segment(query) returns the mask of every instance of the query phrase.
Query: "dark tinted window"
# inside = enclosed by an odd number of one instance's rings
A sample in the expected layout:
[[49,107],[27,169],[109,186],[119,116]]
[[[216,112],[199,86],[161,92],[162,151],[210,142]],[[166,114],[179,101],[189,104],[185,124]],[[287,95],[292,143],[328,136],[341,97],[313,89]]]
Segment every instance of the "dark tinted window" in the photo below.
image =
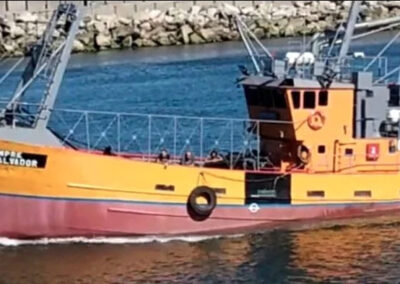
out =
[[320,145],[319,147],[318,145],[318,153],[320,154],[324,154],[326,151],[326,149],[324,145]]
[[319,94],[319,106],[327,106],[328,104],[328,92],[326,91],[320,91]]
[[316,105],[316,101],[315,92],[304,92],[304,108],[307,109],[314,109]]
[[274,103],[275,108],[286,108],[287,106],[285,97],[285,93],[279,90],[273,90]]
[[249,105],[259,105],[260,103],[260,96],[259,92],[257,88],[250,88],[250,87],[246,89],[246,95],[247,101]]
[[291,92],[292,99],[293,103],[293,107],[296,109],[300,108],[300,92],[296,91],[295,92]]
[[274,106],[274,100],[273,95],[271,91],[267,89],[263,89],[262,92],[262,105],[266,107],[271,108]]

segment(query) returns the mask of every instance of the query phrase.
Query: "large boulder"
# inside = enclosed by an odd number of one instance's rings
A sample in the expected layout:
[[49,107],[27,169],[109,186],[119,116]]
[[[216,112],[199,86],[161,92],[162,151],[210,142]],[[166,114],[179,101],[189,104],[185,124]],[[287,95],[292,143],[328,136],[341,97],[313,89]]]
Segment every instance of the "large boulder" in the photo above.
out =
[[193,32],[190,36],[190,42],[193,44],[200,44],[205,43],[204,39],[199,35],[195,32]]
[[139,27],[141,27],[139,28],[145,31],[150,31],[152,30],[152,26],[150,22],[148,21],[144,21],[146,22],[141,23]]
[[271,19],[271,15],[274,7],[272,3],[268,1],[269,2],[264,2],[258,5],[257,9],[259,13],[263,16],[263,18],[267,20]]
[[89,15],[85,15],[82,20],[85,25],[90,24],[88,23],[92,22],[92,17]]
[[[35,24],[31,22],[27,22],[29,23],[25,23],[26,34],[27,33],[29,35],[35,35],[36,37],[37,33],[37,28],[36,24]],[[25,24],[21,24],[19,25],[23,25]]]
[[132,46],[133,42],[133,40],[131,36],[127,36],[129,37],[124,38],[121,43],[121,47],[125,48],[130,47]]
[[160,34],[156,40],[157,43],[162,46],[168,46],[173,44],[173,42],[169,36],[170,35],[166,32],[161,34]]
[[335,2],[327,1],[318,1],[318,9],[319,13],[324,14],[331,14],[336,12],[337,10],[337,6]]
[[113,32],[113,36],[117,41],[121,41],[125,38],[129,36],[131,36],[138,37],[140,34],[138,30],[134,27],[130,26],[118,26]]
[[218,16],[220,12],[216,7],[209,7],[206,12],[207,16],[211,19],[218,19]]
[[82,42],[85,46],[92,45],[93,43],[94,36],[93,33],[81,31],[77,34],[76,39]]
[[202,7],[200,6],[195,5],[191,7],[190,10],[190,15],[199,15],[202,9]]
[[266,33],[265,34],[265,30],[262,28],[256,28],[253,33],[254,33],[255,36],[260,39],[264,38]]
[[123,25],[130,25],[132,22],[132,20],[124,17],[120,17],[119,19],[118,17],[118,22]]
[[148,39],[147,39],[143,39],[142,42],[142,46],[147,47],[154,47],[158,45],[152,40]]
[[8,27],[9,25],[9,21],[4,17],[0,16],[0,27]]
[[180,29],[182,37],[184,44],[189,44],[190,42],[190,35],[193,31],[191,27],[190,26],[186,24],[187,25],[183,25]]
[[222,4],[221,2],[220,8],[221,12],[225,14],[230,16],[239,15],[240,13],[240,9],[237,7],[227,3],[223,2]]
[[103,49],[111,46],[112,42],[112,39],[110,35],[102,34],[98,34],[97,36],[96,34],[95,40],[96,46],[101,49]]
[[39,37],[43,34],[47,27],[47,25],[43,23],[38,23],[36,27],[37,31],[37,36],[39,36]]
[[212,29],[201,29],[200,28],[199,33],[203,39],[207,42],[213,42],[218,41],[218,37],[214,30]]
[[[285,18],[288,17],[288,14],[286,9],[281,7],[275,7],[272,12],[272,20],[277,21]],[[284,7],[286,7],[285,5]]]
[[380,6],[376,6],[363,10],[365,11],[365,15],[370,17],[373,19],[382,19],[388,17],[389,13],[389,9],[386,7],[382,5],[378,5]]
[[103,24],[106,28],[107,29],[112,30],[110,29],[115,29],[119,24],[118,18],[114,15],[96,15],[95,19]]
[[148,14],[149,19],[155,19],[159,17],[162,13],[160,10],[151,10]]
[[25,36],[26,33],[24,29],[20,26],[13,23],[9,26],[9,33],[11,38],[14,39],[20,38]]
[[107,27],[106,23],[103,23],[105,22],[95,20],[89,24],[89,28],[92,29],[93,29],[94,32],[99,33],[104,33],[108,30]]
[[34,14],[32,14],[28,12],[24,12],[16,16],[15,20],[18,24],[18,22],[27,23],[36,23],[38,19],[38,16]]
[[263,28],[264,30],[268,30],[270,28],[271,24],[270,22],[264,19],[258,19],[256,22],[259,28]]
[[304,29],[306,25],[306,21],[305,18],[298,17],[300,18],[291,18],[289,21],[288,26],[292,26],[293,28],[294,35],[297,35],[302,34],[302,30]]
[[256,10],[254,6],[248,6],[241,9],[241,14],[248,16],[254,15],[256,14]]
[[[319,17],[318,14],[312,14],[306,18],[306,20],[308,23],[315,22],[319,21]],[[347,13],[346,14],[347,16]]]
[[73,43],[73,52],[81,52],[85,51],[85,45],[80,41],[76,39],[75,39]]
[[291,37],[296,35],[295,27],[291,24],[288,24],[285,29],[284,28],[283,35],[286,37]]
[[303,7],[305,8],[298,8],[297,13],[298,16],[301,17],[306,18],[306,19],[311,16],[312,16],[310,9],[307,7]]
[[0,43],[0,49],[4,51],[6,53],[10,54],[15,50],[18,48],[18,47],[15,41],[4,41]]
[[400,8],[400,1],[379,1],[381,5],[382,5],[389,8]]
[[280,34],[281,29],[278,26],[272,25],[267,29],[269,30],[266,30],[266,36],[269,37],[278,37]]
[[304,1],[293,1],[293,5],[297,8],[301,8],[305,6],[305,5]]
[[143,40],[140,38],[137,39],[132,42],[132,46],[135,47],[142,47],[143,45]]
[[151,31],[146,33],[141,37],[144,39],[152,39],[153,41],[159,37],[159,35],[165,32],[166,32],[164,28],[165,27],[159,26],[157,27]]
[[393,8],[390,12],[390,16],[393,17],[395,17],[400,16],[400,8]]

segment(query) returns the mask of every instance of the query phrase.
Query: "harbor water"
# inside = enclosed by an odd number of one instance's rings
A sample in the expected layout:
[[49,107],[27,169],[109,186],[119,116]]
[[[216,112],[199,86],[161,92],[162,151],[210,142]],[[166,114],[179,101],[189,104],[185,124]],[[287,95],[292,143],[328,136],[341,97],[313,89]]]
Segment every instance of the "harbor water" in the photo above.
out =
[[[105,238],[85,239],[79,238],[51,240],[22,241],[0,238],[0,283],[400,283],[400,214],[363,219],[297,225],[287,228],[279,228],[263,232],[229,236],[185,237],[172,239],[147,237],[135,238]],[[73,55],[64,79],[56,107],[66,108],[176,115],[246,118],[247,112],[242,91],[237,87],[236,80],[239,76],[238,65],[251,65],[243,47],[239,42],[210,45],[173,47],[105,52],[96,54],[83,54]],[[385,34],[354,43],[353,51],[363,51],[367,55],[377,54],[392,34]],[[265,42],[273,54],[282,55],[303,40],[295,39],[288,45],[288,39]],[[399,45],[397,44],[387,51],[389,68],[400,65]],[[1,88],[0,98],[5,99],[11,95],[15,76]],[[0,76],[5,73],[10,61],[0,67]],[[40,86],[33,86],[38,91]]]

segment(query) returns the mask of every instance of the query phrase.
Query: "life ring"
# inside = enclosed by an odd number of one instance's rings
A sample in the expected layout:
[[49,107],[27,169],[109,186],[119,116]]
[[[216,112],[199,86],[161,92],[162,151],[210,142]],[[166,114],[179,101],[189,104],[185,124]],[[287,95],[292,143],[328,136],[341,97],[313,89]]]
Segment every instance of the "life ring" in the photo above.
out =
[[297,156],[302,163],[306,165],[306,164],[310,163],[311,159],[311,153],[307,147],[303,145],[299,145],[297,149]]
[[[188,201],[188,208],[192,211],[191,213],[203,219],[206,218],[211,215],[217,204],[217,198],[216,194],[214,190],[208,187],[204,186],[200,186],[192,190],[192,191],[189,196]],[[198,198],[201,197],[207,202],[205,204],[199,203],[198,202]]]
[[324,126],[326,119],[326,118],[322,112],[318,111],[316,111],[308,117],[307,122],[308,126],[313,130],[315,131],[319,130]]

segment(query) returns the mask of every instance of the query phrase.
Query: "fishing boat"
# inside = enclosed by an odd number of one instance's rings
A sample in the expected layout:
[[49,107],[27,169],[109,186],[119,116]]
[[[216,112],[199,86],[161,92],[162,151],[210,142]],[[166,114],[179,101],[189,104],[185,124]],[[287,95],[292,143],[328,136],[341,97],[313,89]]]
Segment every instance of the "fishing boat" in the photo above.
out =
[[[358,217],[400,211],[400,152],[399,148],[400,84],[389,84],[387,79],[400,68],[387,72],[379,53],[363,70],[353,71],[350,63],[349,48],[361,2],[354,0],[347,21],[330,37],[314,37],[308,50],[288,55],[286,59],[275,59],[238,17],[238,28],[254,65],[255,73],[241,67],[242,75],[237,83],[243,87],[250,119],[171,116],[105,112],[56,108],[55,103],[82,14],[74,4],[61,4],[51,18],[41,40],[30,49],[27,65],[11,99],[2,103],[0,114],[0,236],[15,238],[86,236],[190,235],[244,232],[305,221]],[[42,83],[44,91],[35,104],[26,100],[33,82]],[[64,41],[52,36],[56,28],[64,28]],[[0,82],[27,59],[20,59],[0,80]]]

